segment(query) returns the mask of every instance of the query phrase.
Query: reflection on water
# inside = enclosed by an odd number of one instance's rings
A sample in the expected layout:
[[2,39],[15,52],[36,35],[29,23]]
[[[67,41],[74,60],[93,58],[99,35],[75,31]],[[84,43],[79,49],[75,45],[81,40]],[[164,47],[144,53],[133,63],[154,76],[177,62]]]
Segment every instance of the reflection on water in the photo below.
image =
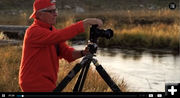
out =
[[106,55],[112,57],[119,55],[118,52],[121,51],[122,53],[121,52],[121,56],[123,59],[127,59],[132,58],[133,60],[137,60],[141,59],[142,55],[142,52],[129,50],[124,50],[114,49],[110,49],[104,48],[106,49],[100,48],[102,49],[99,49],[98,53],[101,54]]
[[[121,80],[122,79],[124,79],[128,85],[130,91],[142,91],[140,92],[148,91],[157,92],[155,91],[161,92],[165,91],[165,83],[176,82],[180,82],[180,56],[178,53],[177,55],[158,53],[143,52],[138,52],[133,50],[119,49],[115,49],[99,48],[96,54],[96,58],[98,59],[99,63],[103,65],[107,72]],[[84,49],[85,45],[74,45],[73,47],[76,49]]]

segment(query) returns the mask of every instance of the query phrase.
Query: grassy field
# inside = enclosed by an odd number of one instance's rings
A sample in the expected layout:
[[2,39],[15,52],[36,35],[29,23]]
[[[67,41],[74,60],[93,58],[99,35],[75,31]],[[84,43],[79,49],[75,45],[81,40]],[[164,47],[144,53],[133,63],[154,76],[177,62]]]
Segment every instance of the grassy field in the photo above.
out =
[[[4,47],[0,47],[0,92],[19,92],[21,91],[18,84],[18,76],[19,68],[21,57],[22,47],[20,46],[6,46]],[[111,90],[102,79],[97,72],[91,69],[90,68],[83,90],[83,92],[111,92]],[[58,76],[58,83],[62,80],[73,67],[78,61],[75,61],[71,63],[66,62],[65,60],[61,60],[60,62],[60,66]],[[69,84],[63,91],[64,92],[72,92],[72,90],[74,86],[77,79],[77,77],[73,79]],[[122,90],[123,91],[127,91],[127,86],[124,80],[120,81],[115,80],[118,85]]]
[[[170,50],[178,52],[179,50],[180,29],[180,25],[179,23],[180,19],[180,15],[176,13],[180,12],[176,10],[163,9],[161,10],[154,10],[156,11],[148,10],[137,10],[133,11],[129,10],[127,11],[119,11],[103,13],[99,13],[95,14],[96,15],[90,14],[84,15],[84,17],[97,17],[103,19],[105,24],[104,28],[110,28],[114,31],[115,35],[111,40],[102,39],[99,41],[99,45],[103,47],[112,47],[127,48],[131,48],[133,49],[138,48],[159,49]],[[75,17],[79,17],[81,16],[77,16]]]
[[21,47],[17,46],[8,46],[4,47],[0,47],[0,79],[1,77],[0,82],[0,91],[3,92],[13,92],[20,91],[20,89],[18,83],[18,77],[19,67],[21,56]]
[[[162,9],[160,10],[131,10],[113,11],[90,13],[79,14],[66,12],[60,13],[60,14],[57,18],[57,23],[55,26],[60,29],[70,25],[80,20],[84,19],[88,17],[94,17],[102,19],[104,22],[104,27],[102,28],[110,28],[115,32],[114,36],[111,40],[101,39],[98,41],[99,46],[104,47],[116,47],[120,48],[141,49],[157,49],[170,50],[175,52],[179,52],[180,26],[179,22],[180,20],[179,10]],[[28,19],[29,15],[27,13],[23,13],[18,16],[12,18],[3,16],[3,14],[0,18],[2,24],[30,25],[33,21]],[[87,33],[84,33],[80,35],[73,39],[80,40],[87,40],[88,38],[89,29],[86,30]]]

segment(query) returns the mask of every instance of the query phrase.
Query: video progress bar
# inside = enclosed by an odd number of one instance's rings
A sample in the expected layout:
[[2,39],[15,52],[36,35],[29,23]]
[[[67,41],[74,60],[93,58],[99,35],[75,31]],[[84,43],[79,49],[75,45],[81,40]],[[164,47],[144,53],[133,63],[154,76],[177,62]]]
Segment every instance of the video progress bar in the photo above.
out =
[[[87,97],[94,97],[92,98],[97,97],[107,98],[105,97],[110,98],[116,97],[121,98],[121,97],[124,98],[139,98],[138,95],[17,95],[16,97],[20,98],[24,98],[25,96],[25,98],[30,97],[34,97],[38,98],[39,97],[44,97],[42,98],[46,97],[50,98],[57,97],[64,97],[62,98],[67,97],[79,97],[77,98],[82,97],[84,97],[82,98]],[[141,95],[141,98],[147,98],[146,97],[146,95],[144,95],[144,97]]]

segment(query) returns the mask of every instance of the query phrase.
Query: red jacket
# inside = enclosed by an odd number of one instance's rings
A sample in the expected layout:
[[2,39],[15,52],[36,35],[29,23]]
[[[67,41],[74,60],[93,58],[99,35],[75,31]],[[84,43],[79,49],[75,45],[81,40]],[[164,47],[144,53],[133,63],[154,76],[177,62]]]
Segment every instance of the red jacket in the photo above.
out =
[[[57,75],[59,66],[59,58],[64,58],[65,59],[70,62],[73,61],[72,57],[72,53],[74,49],[68,46],[65,42],[65,41],[70,39],[82,32],[84,32],[83,22],[81,21],[66,28],[59,30],[56,29],[50,25],[45,23],[38,20],[35,20],[33,24],[27,29],[25,35],[23,45],[22,57],[21,62],[19,74],[19,83],[22,90],[22,91],[27,92],[51,92],[56,86]],[[59,57],[57,55],[55,45],[59,43]],[[52,31],[51,32],[50,27],[52,27]]]

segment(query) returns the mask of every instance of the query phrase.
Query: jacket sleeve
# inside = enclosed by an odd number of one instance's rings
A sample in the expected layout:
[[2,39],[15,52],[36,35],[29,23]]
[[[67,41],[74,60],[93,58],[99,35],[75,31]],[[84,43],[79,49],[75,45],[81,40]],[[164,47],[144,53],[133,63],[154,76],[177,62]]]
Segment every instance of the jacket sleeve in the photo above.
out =
[[60,58],[63,58],[69,62],[75,61],[74,60],[72,56],[72,54],[74,50],[75,49],[69,46],[64,42],[63,42],[59,44],[60,48],[59,47],[60,54]]
[[81,21],[79,22],[78,22],[70,26],[63,29],[57,30],[55,32],[53,31],[47,30],[49,29],[40,28],[36,26],[31,28],[28,33],[29,33],[29,37],[28,42],[32,44],[35,44],[35,46],[40,45],[45,45],[56,44],[62,42],[63,42],[72,38],[78,34],[79,33],[84,32],[83,22]]

